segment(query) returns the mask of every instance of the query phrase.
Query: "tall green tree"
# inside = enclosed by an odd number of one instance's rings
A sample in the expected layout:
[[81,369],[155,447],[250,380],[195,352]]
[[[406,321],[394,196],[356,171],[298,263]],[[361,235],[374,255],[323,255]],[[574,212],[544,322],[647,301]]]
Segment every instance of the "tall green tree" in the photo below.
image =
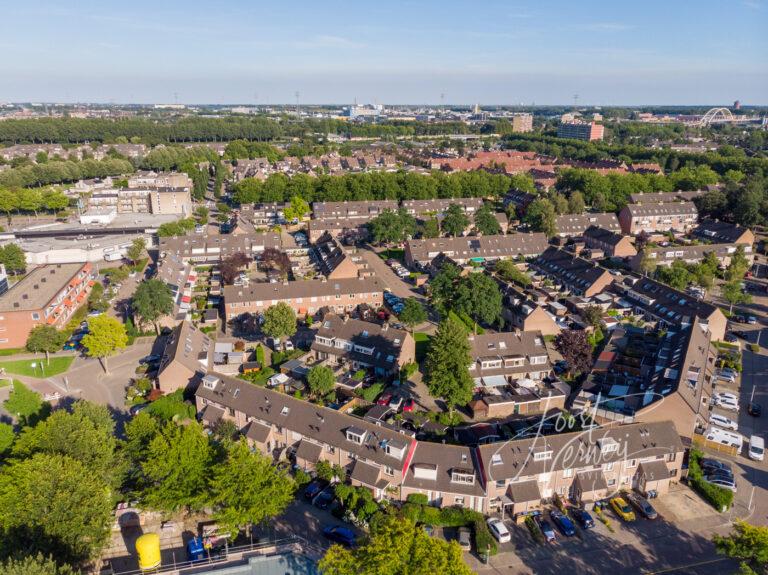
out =
[[7,454],[8,454],[15,441],[16,437],[13,426],[7,423],[0,422],[0,463]]
[[297,325],[297,319],[294,311],[289,305],[283,302],[280,302],[269,307],[264,313],[264,322],[262,326],[262,331],[267,335],[273,338],[278,339],[291,336],[296,333]]
[[419,301],[414,298],[406,298],[403,304],[403,309],[397,317],[400,321],[411,329],[416,325],[423,323],[428,318],[427,313],[423,305]]
[[732,314],[734,305],[742,305],[751,302],[751,297],[748,293],[744,292],[741,286],[741,283],[737,278],[726,283],[721,286],[721,292],[723,299],[730,305],[729,310]]
[[501,233],[501,227],[492,210],[487,204],[483,204],[483,206],[476,211],[474,218],[476,230],[485,235],[495,235]]
[[58,564],[50,557],[46,557],[39,553],[35,555],[28,555],[21,558],[12,558],[0,563],[0,572],[6,575],[77,575],[75,571],[67,564]]
[[372,524],[370,537],[360,546],[351,550],[335,545],[328,550],[318,566],[324,575],[357,575],[361,574],[392,575],[429,575],[433,574],[448,575],[471,575],[472,571],[464,562],[461,549],[456,541],[447,541],[429,536],[426,531],[409,519],[392,514],[386,514]]
[[300,196],[296,195],[291,198],[289,206],[284,211],[284,217],[289,222],[296,220],[300,221],[310,213],[310,207],[307,201]]
[[334,389],[335,381],[335,377],[333,371],[328,367],[324,365],[319,365],[311,368],[307,375],[307,383],[311,393],[314,397],[319,398],[326,396]]
[[107,361],[108,357],[125,348],[128,342],[128,337],[126,331],[125,326],[115,318],[105,315],[101,315],[91,318],[88,323],[89,332],[82,340],[82,344],[88,357],[97,358],[101,361],[105,372],[109,374]]
[[466,328],[449,317],[439,324],[437,332],[431,341],[425,364],[425,381],[431,395],[443,399],[451,410],[460,405],[464,405],[471,400],[474,382],[469,372],[469,367],[471,363],[470,348]]
[[154,278],[140,283],[132,297],[132,308],[135,314],[137,314],[142,322],[149,322],[153,324],[157,333],[159,334],[159,326],[157,322],[161,317],[173,314],[174,305],[173,296],[169,287],[162,281],[156,278]]
[[30,332],[26,344],[26,349],[33,353],[45,352],[48,364],[50,362],[49,354],[61,350],[66,338],[64,333],[58,331],[55,327],[46,325],[41,325],[34,327]]
[[464,312],[478,323],[494,324],[500,317],[502,310],[502,295],[498,285],[491,277],[482,273],[471,273],[459,280],[454,294],[453,307],[458,311]]
[[135,238],[129,247],[126,254],[128,258],[134,266],[140,259],[141,259],[145,252],[146,248],[146,240],[142,237],[138,237],[140,238]]
[[571,214],[582,214],[585,209],[585,203],[584,198],[581,192],[576,191],[571,193],[568,199],[568,212]]
[[461,271],[456,265],[449,263],[445,263],[441,268],[429,285],[430,293],[430,297],[432,304],[441,316],[446,315],[451,307],[455,292],[455,286],[461,275]]
[[77,564],[95,557],[107,542],[112,518],[112,495],[108,485],[81,462],[65,455],[37,453],[28,458],[13,461],[3,468],[0,479],[0,548],[6,556],[21,549],[30,554],[40,553],[53,556],[64,563]]
[[553,205],[548,199],[536,199],[529,205],[524,218],[524,222],[528,224],[534,232],[544,232],[548,237],[554,237],[558,232],[556,222],[557,215]]
[[470,221],[464,210],[460,205],[454,204],[450,204],[444,215],[441,225],[443,232],[450,236],[456,237],[461,236],[469,225]]
[[292,478],[284,471],[279,469],[268,459],[261,454],[251,450],[244,439],[231,444],[228,449],[225,461],[216,467],[211,481],[212,503],[215,509],[214,516],[218,523],[229,530],[234,535],[241,528],[261,523],[282,513],[293,500],[293,496],[296,486]]
[[3,404],[4,409],[9,413],[17,418],[23,426],[27,426],[34,425],[49,414],[51,405],[44,401],[40,394],[28,388],[20,381],[14,380],[12,389],[7,400]]
[[734,524],[732,532],[728,536],[714,535],[713,540],[718,553],[741,561],[739,575],[763,575],[768,569],[768,527],[762,526],[754,526],[744,521],[737,520]]
[[147,458],[142,467],[147,483],[147,487],[144,493],[146,502],[153,508],[167,512],[175,512],[183,509],[190,510],[199,510],[210,503],[209,479],[213,468],[214,454],[208,438],[201,425],[194,422],[182,426],[170,421],[150,443]]
[[26,272],[26,259],[25,254],[21,248],[18,245],[10,243],[0,247],[0,263],[4,265],[7,272],[14,275]]

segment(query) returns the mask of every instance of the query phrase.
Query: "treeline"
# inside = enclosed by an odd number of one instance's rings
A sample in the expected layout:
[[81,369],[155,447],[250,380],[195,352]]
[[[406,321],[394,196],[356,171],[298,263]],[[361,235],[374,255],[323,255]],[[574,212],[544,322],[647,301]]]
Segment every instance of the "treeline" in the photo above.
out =
[[523,151],[534,151],[541,154],[586,161],[617,160],[628,162],[655,162],[668,171],[674,171],[686,166],[708,165],[721,176],[730,170],[737,170],[745,173],[768,172],[768,158],[746,156],[743,152],[729,149],[705,153],[692,153],[675,151],[668,148],[650,148],[638,145],[615,145],[599,142],[586,142],[534,134],[516,134],[504,137],[507,148]]
[[489,173],[483,171],[446,173],[436,172],[429,175],[408,172],[376,172],[314,177],[299,173],[291,178],[283,174],[273,174],[263,181],[253,178],[247,178],[235,184],[233,198],[239,204],[257,203],[284,202],[295,196],[303,197],[307,202],[322,201],[344,201],[425,199],[463,197],[501,197],[512,187],[515,180],[520,182],[519,187],[533,188],[533,181],[527,176],[518,176],[514,179],[506,175]]
[[[470,126],[460,122],[446,122],[434,123],[399,121],[389,121],[373,124],[359,124],[333,119],[309,119],[298,121],[287,119],[279,122],[269,118],[258,116],[233,116],[221,118],[192,117],[162,120],[142,118],[112,119],[46,118],[23,120],[6,120],[0,124],[0,142],[9,145],[23,143],[52,143],[71,144],[89,142],[113,143],[137,138],[144,144],[191,142],[217,142],[237,140],[270,141],[280,137],[303,137],[309,133],[322,134],[338,134],[350,137],[375,137],[480,133],[481,126]],[[493,132],[493,122],[484,127],[487,132]]]
[[54,184],[74,182],[81,179],[100,178],[131,173],[136,169],[129,160],[114,158],[106,158],[102,160],[88,159],[80,161],[65,160],[61,161],[52,159],[44,163],[28,165],[21,167],[8,169],[0,172],[0,187],[13,189],[42,186]]

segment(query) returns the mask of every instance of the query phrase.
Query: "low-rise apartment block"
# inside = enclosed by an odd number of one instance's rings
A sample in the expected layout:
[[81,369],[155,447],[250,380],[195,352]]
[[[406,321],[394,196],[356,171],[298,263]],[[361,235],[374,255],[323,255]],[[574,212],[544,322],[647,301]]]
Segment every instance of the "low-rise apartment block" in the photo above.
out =
[[650,234],[661,234],[669,232],[686,233],[693,229],[697,224],[698,214],[697,208],[693,202],[668,202],[656,204],[630,204],[624,207],[619,214],[619,219],[621,226],[622,232],[626,234],[635,235],[643,231]]
[[544,233],[516,233],[508,235],[497,235],[407,240],[405,247],[405,261],[408,266],[413,266],[425,267],[440,254],[450,257],[454,261],[461,265],[474,261],[479,262],[522,257],[526,258],[536,256],[547,248],[548,241]]
[[581,236],[590,226],[596,226],[617,233],[621,231],[621,227],[616,214],[610,212],[607,213],[564,214],[556,217],[556,227],[558,236],[562,237]]
[[582,235],[586,247],[595,250],[600,250],[608,257],[625,258],[637,255],[637,251],[629,236],[625,236],[620,233],[595,226],[589,226]]
[[407,364],[415,361],[415,343],[411,334],[406,331],[393,328],[387,323],[382,325],[333,314],[326,314],[311,346],[312,353],[317,360],[323,361],[333,368],[346,367],[354,371],[361,369],[369,370],[378,376],[396,375]]
[[678,190],[680,191],[668,192],[646,193],[636,193],[630,194],[630,202],[634,204],[642,204],[653,205],[661,203],[676,202],[690,202],[705,195],[709,190],[702,190],[686,191]]
[[383,305],[384,284],[376,277],[351,279],[294,281],[279,283],[252,283],[248,286],[227,286],[223,288],[225,317],[229,321],[245,313],[261,314],[270,306],[283,302],[291,306],[297,315],[314,315],[324,308],[338,314],[353,311],[359,304],[367,304],[376,310]]
[[559,124],[557,135],[560,138],[565,138],[589,141],[602,140],[604,136],[604,126],[593,122],[589,123],[585,122],[572,121],[574,122],[563,122]]
[[186,260],[174,254],[169,254],[158,261],[156,277],[168,286],[172,294],[174,305],[174,310],[173,317],[185,316],[187,311],[192,308],[192,295],[197,279],[197,274],[193,265]]
[[94,283],[94,271],[91,263],[73,263],[45,265],[34,269],[0,296],[0,349],[24,347],[31,329],[39,325],[49,325],[59,328],[63,328],[77,308],[84,303]]
[[714,254],[721,266],[727,267],[735,253],[741,248],[749,261],[754,259],[752,245],[736,244],[726,244],[671,245],[664,247],[644,247],[641,252],[631,259],[630,264],[633,270],[640,271],[643,258],[647,256],[658,265],[668,266],[678,259],[689,264],[700,263],[710,253]]
[[566,251],[553,247],[549,247],[541,255],[531,262],[530,268],[552,281],[560,291],[566,291],[576,296],[591,297],[600,293],[613,282],[614,278],[608,270],[591,261],[586,260]]
[[192,212],[192,204],[190,188],[162,187],[160,188],[127,188],[104,190],[94,193],[86,199],[88,210],[111,210],[115,213],[140,213],[190,216]]

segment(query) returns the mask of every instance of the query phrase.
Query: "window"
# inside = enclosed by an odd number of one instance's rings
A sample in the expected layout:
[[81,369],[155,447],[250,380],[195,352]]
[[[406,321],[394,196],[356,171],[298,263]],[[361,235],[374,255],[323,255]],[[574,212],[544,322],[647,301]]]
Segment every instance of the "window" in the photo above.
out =
[[676,453],[670,453],[668,456],[667,461],[672,462],[674,462],[676,459]]
[[384,470],[385,475],[392,476],[394,476],[394,471],[390,466],[386,466],[385,465]]
[[499,488],[504,488],[506,484],[506,481],[504,480],[497,480],[495,483],[496,487]]
[[501,455],[497,453],[498,454],[493,454],[492,459],[492,465],[499,465],[503,463],[503,461]]
[[452,473],[451,481],[455,483],[461,483],[470,485],[474,484],[475,480],[474,474],[467,472],[459,470],[454,470]]
[[615,479],[611,479],[607,481],[607,485],[610,486],[608,487],[615,486],[616,482],[616,480]]
[[534,461],[541,461],[551,459],[553,452],[551,451],[544,451],[540,452],[534,453]]
[[36,320],[40,320],[40,314],[36,312],[33,312],[31,315],[32,319],[38,321]]
[[612,462],[607,463],[603,464],[603,470],[606,471],[611,471],[613,468],[614,463]]
[[632,459],[626,462],[625,463],[625,464],[627,468],[632,468],[637,466],[637,461],[636,459]]
[[284,406],[281,411],[281,415],[286,416],[289,414],[290,410],[291,409],[287,406]]
[[464,497],[456,497],[454,501],[454,503],[456,506],[463,507],[464,505]]
[[569,478],[573,476],[573,470],[572,468],[568,468],[563,470],[563,477],[565,478]]

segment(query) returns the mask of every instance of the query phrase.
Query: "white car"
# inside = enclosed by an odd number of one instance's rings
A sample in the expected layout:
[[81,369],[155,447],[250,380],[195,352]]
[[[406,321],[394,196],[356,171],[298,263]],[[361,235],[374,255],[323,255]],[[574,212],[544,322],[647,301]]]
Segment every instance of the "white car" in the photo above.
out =
[[714,376],[717,380],[724,381],[730,383],[735,383],[736,379],[735,375],[724,373],[718,373]]
[[496,518],[488,518],[487,523],[489,528],[494,537],[501,543],[506,543],[511,541],[511,535],[507,527],[500,519]]
[[719,398],[715,397],[715,405],[723,409],[731,411],[739,412],[739,407],[738,403],[730,398]]
[[729,392],[720,392],[715,394],[715,400],[724,399],[730,400],[734,402],[738,402],[739,399],[737,395],[733,393]]
[[711,414],[709,420],[710,424],[712,424],[722,428],[731,430],[738,431],[738,424],[733,420],[729,418],[722,415],[716,414]]

